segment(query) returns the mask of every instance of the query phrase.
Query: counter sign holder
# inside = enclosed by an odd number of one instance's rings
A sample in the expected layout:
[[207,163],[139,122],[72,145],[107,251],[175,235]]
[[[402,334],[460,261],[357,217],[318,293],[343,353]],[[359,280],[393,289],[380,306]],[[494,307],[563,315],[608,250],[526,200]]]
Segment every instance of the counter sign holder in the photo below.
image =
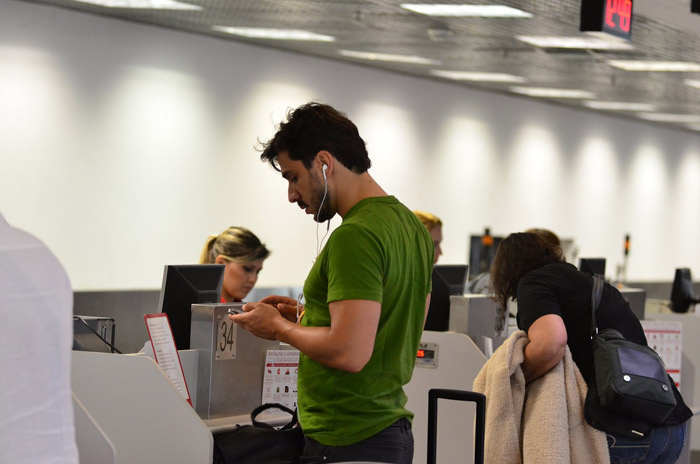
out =
[[631,35],[632,18],[633,4],[633,0],[581,0],[581,12],[580,31],[603,32],[617,36],[625,39],[629,39]]
[[165,375],[188,403],[192,406],[191,399],[184,375],[178,351],[175,344],[173,335],[167,314],[163,313],[152,314],[144,315],[144,317],[156,362]]

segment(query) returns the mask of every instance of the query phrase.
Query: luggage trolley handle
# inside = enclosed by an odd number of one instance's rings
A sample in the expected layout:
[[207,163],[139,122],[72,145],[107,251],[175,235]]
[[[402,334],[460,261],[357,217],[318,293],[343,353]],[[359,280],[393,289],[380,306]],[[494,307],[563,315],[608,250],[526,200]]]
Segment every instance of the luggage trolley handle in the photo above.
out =
[[485,410],[486,398],[483,394],[474,392],[450,389],[429,389],[428,425],[427,464],[436,464],[437,448],[437,413],[438,399],[444,399],[473,402],[476,402],[475,445],[474,464],[483,464],[484,460],[485,420]]

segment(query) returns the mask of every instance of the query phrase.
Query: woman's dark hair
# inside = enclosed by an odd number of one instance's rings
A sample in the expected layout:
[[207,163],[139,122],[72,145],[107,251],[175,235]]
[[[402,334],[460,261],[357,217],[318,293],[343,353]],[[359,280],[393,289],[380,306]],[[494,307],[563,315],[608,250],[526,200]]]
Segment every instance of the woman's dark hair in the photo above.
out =
[[366,172],[371,165],[364,141],[360,136],[357,127],[348,119],[346,115],[327,105],[315,102],[310,102],[288,112],[287,121],[279,124],[276,133],[272,139],[262,145],[261,159],[267,162],[279,171],[279,166],[277,160],[280,153],[286,151],[292,160],[302,161],[307,170],[311,168],[314,159],[319,151],[325,150],[332,154],[343,166],[358,174]]
[[558,236],[550,230],[541,228],[534,228],[524,231],[528,233],[533,233],[540,236],[540,237],[553,244],[561,247],[561,242]]
[[510,299],[516,300],[519,281],[524,275],[547,264],[564,261],[561,248],[533,233],[515,233],[500,242],[490,270],[492,285],[492,298],[505,308]]

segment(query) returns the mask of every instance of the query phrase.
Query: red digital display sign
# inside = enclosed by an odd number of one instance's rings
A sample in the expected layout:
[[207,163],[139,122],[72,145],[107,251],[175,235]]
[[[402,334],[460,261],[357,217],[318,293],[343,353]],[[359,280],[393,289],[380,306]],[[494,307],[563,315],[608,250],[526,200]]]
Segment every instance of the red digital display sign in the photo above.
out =
[[633,5],[633,0],[581,0],[581,31],[591,31],[604,32],[625,38],[629,38],[631,33]]
[[624,34],[629,35],[631,26],[632,2],[631,0],[606,0],[605,13],[605,19],[604,30],[607,32],[616,33],[621,32]]

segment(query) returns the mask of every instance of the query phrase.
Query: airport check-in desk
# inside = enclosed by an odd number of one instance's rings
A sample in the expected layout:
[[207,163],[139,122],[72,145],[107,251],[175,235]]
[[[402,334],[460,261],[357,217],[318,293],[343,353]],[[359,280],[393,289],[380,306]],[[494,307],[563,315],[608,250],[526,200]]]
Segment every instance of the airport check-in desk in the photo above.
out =
[[470,294],[461,296],[454,295],[450,297],[450,307],[449,330],[468,335],[487,357],[501,345],[507,337],[507,319],[505,330],[500,334],[496,329],[498,310],[497,303],[486,295],[478,294]]
[[631,309],[640,321],[645,319],[646,290],[642,289],[626,287],[623,287],[620,291],[622,295],[629,304]]
[[678,463],[700,463],[700,369],[697,368],[700,364],[700,316],[693,313],[647,312],[647,319],[663,321],[679,321],[682,326],[682,350],[681,383],[680,390],[686,403],[693,411],[695,415],[688,421],[688,435],[686,439],[687,444]]
[[[406,407],[415,414],[412,424],[414,439],[414,455],[413,464],[425,464],[427,459],[428,391],[433,388],[439,388],[471,391],[473,382],[487,358],[469,336],[461,333],[424,331],[421,340],[420,349],[425,351],[425,357],[417,361],[411,381],[403,387],[408,399]],[[465,464],[473,462],[473,446],[475,411],[474,403],[440,400],[438,404],[437,447],[437,464]]]
[[194,304],[192,308],[192,319],[190,348],[198,352],[197,382],[189,388],[196,388],[196,411],[202,419],[213,419],[248,414],[261,403],[261,395],[263,387],[264,369],[267,350],[280,349],[280,342],[260,338],[239,327],[228,318],[228,304]]
[[[165,462],[172,464],[210,464],[213,456],[213,433],[250,422],[249,413],[261,403],[266,352],[271,349],[290,349],[278,342],[261,339],[238,327],[226,317],[228,304],[194,305],[190,350],[180,350],[179,354],[192,402],[191,407],[152,359],[142,355],[125,355],[78,351],[73,351],[72,382],[76,420],[76,434],[82,464],[147,464]],[[288,416],[264,416],[260,419],[273,424],[288,420]]]
[[[141,355],[124,355],[74,351],[72,380],[76,413],[76,434],[83,463],[112,464],[133,464],[161,462],[189,464],[211,463],[213,450],[213,433],[231,428],[237,423],[249,423],[249,412],[261,402],[265,354],[268,349],[290,349],[277,343],[260,339],[242,329],[226,327],[227,340],[235,340],[235,360],[230,352],[222,354],[214,345],[220,338],[218,333],[228,319],[221,305],[203,305],[202,309],[195,306],[191,335],[191,349],[179,351],[193,406],[187,403],[151,358]],[[468,336],[456,333],[425,332],[422,338],[423,348],[435,352],[429,363],[418,362],[412,379],[405,387],[409,409],[415,413],[413,428],[415,443],[414,463],[419,464],[426,462],[428,390],[432,388],[447,388],[471,390],[473,381],[486,358]],[[464,457],[472,455],[473,406],[464,403],[443,405],[441,400],[438,430],[440,434],[438,459],[442,462],[470,462]],[[271,424],[287,421],[287,417],[262,418]]]
[[[236,360],[215,360],[215,321],[221,322],[219,310],[214,308],[202,315],[201,325],[193,324],[193,346],[200,343],[196,332],[201,330],[201,349],[180,351],[180,355],[195,410],[187,404],[153,361],[144,356],[73,352],[73,386],[76,409],[76,426],[81,462],[107,464],[114,462],[131,464],[161,462],[194,464],[211,462],[213,442],[212,433],[249,421],[248,413],[260,403],[265,351],[282,347],[278,343],[261,340],[242,329],[235,329]],[[433,387],[471,390],[473,381],[487,358],[474,341],[475,335],[495,334],[495,315],[493,302],[483,295],[453,297],[454,321],[450,321],[453,332],[423,332],[421,349],[434,352],[432,359],[418,360],[412,380],[404,387],[408,398],[407,408],[414,412],[413,430],[415,441],[414,464],[426,462],[428,390]],[[438,463],[468,462],[473,453],[474,405],[440,400],[438,423]],[[700,338],[692,335],[700,332],[700,318],[693,315],[653,314],[652,319],[683,320],[683,373],[681,389],[689,405],[700,385],[691,360],[700,350]],[[243,395],[241,403],[227,404],[227,398],[236,396],[246,389],[251,390],[250,396]],[[696,438],[700,426],[691,427],[691,447],[700,447],[700,439]],[[689,463],[689,450],[685,449],[679,463]],[[202,379],[207,377],[222,384],[221,390]],[[491,314],[486,308],[491,303]]]
[[[502,344],[515,327],[507,327],[508,321],[505,322],[506,326],[501,333],[497,329],[498,304],[487,295],[481,294],[468,294],[466,295],[454,295],[450,297],[449,330],[456,332],[467,334],[482,351],[488,356]],[[645,293],[644,289],[623,288],[621,292],[623,296],[630,304],[631,309],[640,320],[644,320],[645,312]],[[509,307],[509,312],[513,313],[517,312],[517,305],[513,302]]]

